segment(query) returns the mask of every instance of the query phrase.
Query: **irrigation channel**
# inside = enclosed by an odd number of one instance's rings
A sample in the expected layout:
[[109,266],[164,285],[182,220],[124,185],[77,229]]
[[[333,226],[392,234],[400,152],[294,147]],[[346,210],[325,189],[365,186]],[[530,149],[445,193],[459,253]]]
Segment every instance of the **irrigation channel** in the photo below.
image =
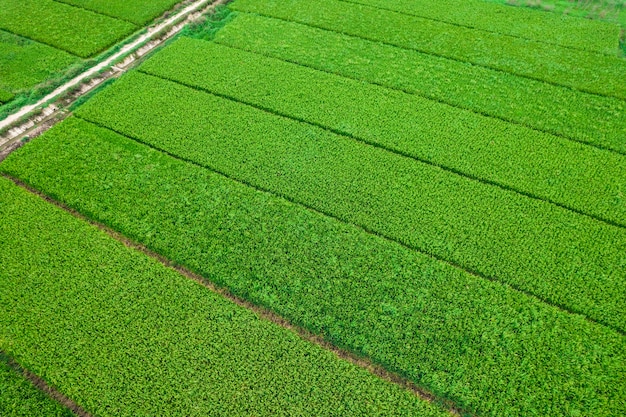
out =
[[111,78],[118,77],[136,65],[140,59],[176,35],[189,23],[197,20],[220,5],[224,4],[229,0],[193,0],[184,7],[163,22],[147,27],[146,33],[124,46],[119,51],[65,83],[35,103],[23,107],[0,122],[0,132],[6,132],[0,136],[0,161],[21,144],[23,140],[37,136],[54,125],[65,117],[63,108],[73,103],[81,97],[86,95]]

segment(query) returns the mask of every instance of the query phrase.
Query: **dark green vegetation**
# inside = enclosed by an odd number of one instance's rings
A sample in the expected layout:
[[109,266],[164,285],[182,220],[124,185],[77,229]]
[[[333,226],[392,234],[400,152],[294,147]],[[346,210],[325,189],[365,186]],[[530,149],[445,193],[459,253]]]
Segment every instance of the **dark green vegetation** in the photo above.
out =
[[344,0],[350,3],[361,4],[450,23],[462,26],[563,46],[615,55],[618,45],[619,29],[617,25],[601,21],[582,19],[556,14],[548,14],[533,10],[521,8],[510,10],[503,9],[500,5],[489,3],[482,0],[439,0],[435,2],[426,0]]
[[50,0],[0,0],[0,28],[13,33],[54,47],[84,58],[92,56],[125,37],[138,28],[133,24]]
[[[608,225],[541,201],[475,181],[405,157],[303,123],[288,119],[151,76],[134,73],[97,96],[75,112],[79,116],[166,151],[334,216],[487,276],[509,283],[550,301],[622,330],[626,330],[626,312],[621,307],[626,291],[622,283],[626,274],[626,229]],[[483,223],[475,219],[489,219]]]
[[[74,415],[68,410],[64,408],[33,386],[32,384],[16,371],[10,367],[8,358],[0,352],[0,412],[3,417],[70,417]],[[2,190],[3,200],[6,192]],[[6,239],[5,235],[1,239]],[[5,289],[3,281],[3,290]],[[4,203],[0,202],[0,206]]]
[[[435,393],[484,416],[509,415],[526,416],[571,415],[615,416],[625,413],[626,340],[622,335],[579,316],[562,311],[499,283],[485,280],[389,241],[267,193],[260,192],[198,166],[175,159],[102,128],[73,117],[8,158],[0,167],[49,195],[143,243],[177,263],[185,265],[244,298],[271,309],[340,346],[346,347],[406,376]],[[103,265],[105,275],[81,281],[80,287],[110,314],[101,317],[70,303],[82,296],[66,295],[69,317],[87,320],[83,329],[100,328],[98,321],[132,323],[136,314],[147,327],[151,322],[146,317],[162,317],[161,298],[172,292],[176,301],[187,300],[185,283],[158,276],[137,286],[137,290],[125,296],[125,275],[115,271],[142,271],[142,264],[129,266],[124,255],[80,241],[80,252],[66,257],[70,261],[120,259]],[[51,279],[35,294],[46,294],[36,306],[48,306],[66,279]],[[161,295],[151,305],[157,312],[146,316],[124,310],[125,300],[140,302],[140,314],[155,292]],[[75,232],[54,218],[51,234],[62,228],[64,245],[72,245],[86,226]],[[130,357],[142,366],[179,351],[173,348]],[[191,326],[165,323],[156,329],[185,340]],[[25,218],[2,226],[15,228],[41,210],[28,208],[13,210]],[[59,242],[42,235],[47,227],[34,227],[35,232],[12,231],[12,237],[36,233],[41,242]],[[185,303],[185,311],[203,319],[205,313],[193,300]],[[112,362],[110,374],[128,372],[135,364]],[[211,351],[241,361],[219,341]],[[211,380],[191,379],[189,390],[211,385]],[[43,259],[61,274],[62,264],[50,262],[49,256],[63,252],[52,250]],[[26,324],[31,316],[21,319],[21,309],[8,316]],[[209,335],[214,328],[204,319],[200,322]],[[73,355],[65,354],[55,357],[60,361],[73,361]],[[197,362],[208,355],[186,354]],[[123,383],[109,375],[114,388]],[[247,340],[258,339],[249,332],[245,330]],[[28,332],[23,340],[24,349],[28,349]],[[255,376],[270,372],[261,367]],[[253,396],[242,401],[254,405]],[[18,272],[24,266],[11,263]],[[94,378],[102,368],[93,369]],[[167,371],[171,379],[178,374]],[[79,264],[76,270],[88,270]],[[124,331],[114,341],[126,336]]]
[[[42,82],[71,65],[80,62],[78,58],[70,54],[52,47],[26,39],[0,30],[0,88],[12,95]],[[9,98],[4,100],[0,94],[0,102],[8,102]]]
[[120,19],[129,21],[137,25],[143,25],[158,17],[176,4],[181,2],[181,0],[56,0],[69,4]]
[[420,95],[452,105],[598,146],[626,153],[626,103],[620,99],[593,95],[465,63],[382,44],[290,22],[243,13],[239,13],[216,35],[216,42],[371,83]]
[[[93,227],[16,186],[6,179],[0,179],[0,284],[0,347],[93,414],[99,416],[221,416],[254,415],[259,416],[330,415],[444,417],[445,412],[349,363],[339,360],[334,354],[302,340],[295,334],[257,316],[136,251],[127,248]],[[159,157],[152,152],[140,149],[148,158]],[[8,404],[27,408],[26,403]],[[0,379],[4,371],[0,362]],[[0,400],[6,395],[0,390]]]
[[336,0],[322,0],[315,2],[304,0],[237,0],[230,7],[235,10],[253,13],[297,22],[362,38],[458,60],[592,93],[626,99],[626,84],[623,79],[626,72],[626,61],[619,57],[571,49],[557,48],[553,45],[489,32],[481,31],[417,17]]
[[[597,149],[548,134],[455,108],[420,97],[349,79],[212,43],[183,38],[157,55],[141,67],[142,71],[227,97],[300,120],[310,122],[382,147],[535,196],[626,226],[626,200],[622,194],[626,184],[626,156]],[[94,106],[117,109],[115,97],[108,103],[96,102]],[[125,96],[121,101],[130,103],[130,99]]]

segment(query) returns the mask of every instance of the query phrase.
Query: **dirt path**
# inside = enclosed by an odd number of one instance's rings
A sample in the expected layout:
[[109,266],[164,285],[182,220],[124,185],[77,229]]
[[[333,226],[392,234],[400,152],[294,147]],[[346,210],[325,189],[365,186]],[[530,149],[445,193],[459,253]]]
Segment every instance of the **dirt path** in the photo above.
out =
[[[198,11],[205,12],[225,2],[224,0],[196,0],[163,22],[153,27],[149,27],[146,34],[142,35],[132,42],[124,46],[121,50],[95,66],[89,69],[62,85],[46,96],[34,104],[23,107],[0,122],[0,131],[12,127],[29,114],[61,96],[95,75],[104,70],[111,67],[122,58],[142,49],[146,43],[159,36],[159,33],[170,27],[173,27],[166,35],[160,38],[158,42],[151,46],[149,50],[155,48],[180,31],[184,25],[183,21],[188,20]],[[3,138],[0,137],[0,147],[12,141],[17,135],[9,135]],[[84,89],[83,95],[92,89]],[[127,70],[118,70],[117,72],[123,72]],[[204,6],[209,6],[202,10]]]

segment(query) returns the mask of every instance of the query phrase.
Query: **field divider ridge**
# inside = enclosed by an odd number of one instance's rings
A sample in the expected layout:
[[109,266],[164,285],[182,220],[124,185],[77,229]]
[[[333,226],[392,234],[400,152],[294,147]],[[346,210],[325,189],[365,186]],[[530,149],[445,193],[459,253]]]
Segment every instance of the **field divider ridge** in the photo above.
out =
[[[593,214],[588,213],[565,204],[504,184],[477,176],[452,167],[431,161],[425,158],[418,157],[407,152],[384,145],[326,125],[291,115],[229,95],[220,93],[204,88],[142,70],[142,68],[137,70],[143,74],[187,87],[200,92],[206,93],[254,108],[276,116],[282,117],[317,127],[329,132],[349,138],[359,143],[375,148],[428,165],[441,169],[452,174],[464,177],[482,184],[492,186],[507,191],[513,192],[531,199],[544,202],[594,220],[613,226],[626,229],[626,224],[621,223]],[[75,116],[90,122],[94,122],[79,116]]]
[[[352,37],[406,50],[413,51],[466,64],[470,64],[503,73],[545,83],[553,86],[566,88],[577,91],[597,96],[618,99],[626,102],[626,98],[618,96],[596,92],[582,87],[576,87],[532,76],[528,74],[520,74],[505,70],[494,66],[472,62],[452,56],[416,48],[412,48],[373,38],[356,35],[336,29],[330,29],[321,25],[310,23],[305,23],[292,19],[280,17],[269,14],[258,12],[245,11],[245,13],[251,14],[266,18],[275,19],[328,31],[343,35]],[[507,35],[497,34],[501,36],[509,36]]]
[[[71,411],[74,414],[79,417],[93,417],[92,415],[71,399],[55,388],[47,383],[45,380],[29,370],[25,368],[10,355],[5,352],[0,348],[0,355],[4,356],[7,360],[6,362],[8,366],[31,383],[36,388],[55,401]],[[15,180],[11,179],[15,184],[19,185]],[[2,176],[8,178],[4,173]]]
[[[94,226],[128,248],[135,250],[157,261],[165,267],[174,270],[186,278],[199,284],[203,287],[245,309],[253,312],[262,319],[269,321],[298,335],[302,339],[333,353],[339,358],[353,364],[386,381],[399,386],[425,401],[442,405],[451,416],[474,416],[468,412],[458,407],[448,400],[437,397],[408,379],[397,374],[373,362],[370,358],[361,356],[342,348],[338,347],[327,341],[321,336],[291,322],[268,308],[257,305],[233,294],[227,287],[218,285],[209,279],[185,267],[170,260],[164,256],[135,241],[106,225],[87,216],[42,192],[23,181],[6,173],[0,173],[1,176],[9,180],[19,187],[49,203],[61,209],[78,219],[86,222]],[[221,173],[176,156],[135,139],[121,135],[144,145],[178,160],[212,171],[230,180],[265,193],[274,194],[229,177]],[[70,406],[73,402],[54,389],[48,387],[45,381],[21,367],[14,360],[11,365],[27,373],[27,377],[41,382],[43,391],[51,390],[50,395],[57,393],[61,399],[54,398],[74,411]],[[76,405],[76,414],[80,417],[90,417],[92,416]],[[304,207],[316,213],[331,217],[312,209]]]
[[[368,234],[398,245],[406,249],[429,257],[434,260],[439,261],[471,275],[501,285],[569,314],[580,316],[591,323],[605,327],[625,337],[626,331],[604,321],[590,317],[583,312],[571,308],[563,304],[550,301],[517,285],[501,280],[435,254],[407,244],[398,239],[391,237],[365,226],[348,221],[329,212],[324,211],[298,201],[285,194],[273,191],[232,176],[225,172],[202,164],[191,159],[170,152],[155,145],[109,127],[74,114],[74,117],[98,127],[105,129],[177,160],[217,174],[231,181],[238,183],[247,187],[282,199],[290,203],[316,214],[321,215],[362,231]],[[5,173],[1,173],[11,179],[16,180]]]

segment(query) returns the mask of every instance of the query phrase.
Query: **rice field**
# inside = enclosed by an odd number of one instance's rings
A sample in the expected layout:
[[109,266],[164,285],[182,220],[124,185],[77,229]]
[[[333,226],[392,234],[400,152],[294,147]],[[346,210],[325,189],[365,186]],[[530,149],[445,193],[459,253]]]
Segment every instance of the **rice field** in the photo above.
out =
[[17,96],[29,96],[37,85],[54,83],[63,78],[74,68],[97,56],[137,31],[181,1],[165,0],[156,1],[136,0],[120,2],[113,2],[38,0],[0,0],[0,106],[11,101]]
[[[0,405],[10,417],[41,406],[41,415],[69,415],[73,412],[33,388],[15,364],[32,373],[91,416],[185,415],[266,416],[621,416],[626,412],[626,61],[619,53],[619,27],[614,23],[483,1],[291,0],[236,0],[182,35],[81,105],[64,120],[0,162],[0,382],[10,394],[0,394]],[[160,1],[145,9],[123,2],[62,1],[130,22],[151,20]]]

